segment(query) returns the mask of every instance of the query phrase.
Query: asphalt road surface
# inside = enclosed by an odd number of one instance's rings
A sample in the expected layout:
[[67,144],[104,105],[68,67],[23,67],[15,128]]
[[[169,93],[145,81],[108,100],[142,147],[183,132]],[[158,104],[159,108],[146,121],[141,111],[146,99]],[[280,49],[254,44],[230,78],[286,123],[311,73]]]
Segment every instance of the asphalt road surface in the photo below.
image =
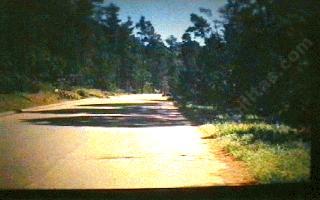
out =
[[226,184],[222,171],[229,167],[226,163],[216,158],[215,154],[210,149],[206,140],[201,139],[201,135],[195,126],[185,119],[173,104],[160,95],[156,94],[145,94],[141,95],[128,95],[116,96],[104,99],[93,98],[28,109],[21,113],[0,117],[0,188],[5,189],[90,189],[166,188],[222,185]]

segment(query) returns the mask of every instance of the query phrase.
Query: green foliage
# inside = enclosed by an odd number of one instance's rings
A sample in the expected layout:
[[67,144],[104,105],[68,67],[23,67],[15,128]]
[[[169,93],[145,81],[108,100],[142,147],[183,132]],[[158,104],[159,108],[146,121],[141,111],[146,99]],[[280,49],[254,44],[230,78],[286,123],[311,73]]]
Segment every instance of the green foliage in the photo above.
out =
[[218,144],[225,149],[236,158],[245,162],[258,182],[263,183],[295,182],[304,181],[309,181],[311,157],[310,156],[310,142],[306,141],[298,134],[296,130],[284,125],[278,126],[262,123],[228,123],[202,125],[200,129],[203,133],[205,138],[216,139],[215,144]]
[[102,1],[93,1],[89,0],[79,1],[55,1],[51,0],[43,2],[33,0],[27,3],[6,0],[1,3],[0,18],[2,27],[0,43],[0,60],[1,64],[0,87],[0,92],[25,91],[35,92],[42,89],[42,82],[64,88],[69,89],[73,86],[83,86],[114,90],[118,89],[131,90],[143,89],[145,83],[151,82],[160,89],[162,76],[166,76],[166,66],[169,57],[159,35],[155,31],[152,24],[144,18],[137,25],[143,41],[133,35],[134,24],[130,18],[123,23],[119,18],[120,8],[114,4],[104,5]]
[[32,102],[22,94],[21,93],[18,93],[14,94],[0,94],[0,112],[8,111],[17,110],[31,106],[32,106]]
[[[319,98],[320,73],[318,52],[314,48],[319,41],[318,33],[320,4],[316,1],[308,3],[302,0],[292,1],[239,1],[229,0],[221,10],[223,21],[211,23],[208,19],[210,11],[201,8],[206,17],[195,14],[190,15],[191,25],[182,37],[182,43],[172,36],[166,40],[166,46],[150,21],[143,17],[135,24],[129,16],[127,21],[121,21],[119,17],[120,8],[113,4],[105,5],[102,0],[67,0],[63,1],[49,0],[45,1],[31,0],[24,2],[12,0],[2,0],[0,4],[0,93],[12,93],[0,95],[0,110],[18,109],[34,105],[56,102],[60,99],[79,99],[87,97],[105,97],[104,93],[98,90],[84,89],[92,87],[111,91],[152,93],[156,89],[166,93],[171,92],[176,100],[183,104],[182,109],[186,116],[200,123],[215,121],[224,124],[206,125],[201,129],[209,133],[207,137],[214,138],[235,157],[246,162],[260,182],[274,182],[308,180],[310,163],[309,144],[296,130],[283,125],[279,127],[261,122],[266,120],[285,123],[310,133],[313,124],[319,124]],[[249,91],[257,91],[244,110],[241,106],[241,99],[248,98]],[[270,73],[276,79],[270,84]],[[283,62],[291,66],[284,70]],[[36,94],[26,95],[20,92],[32,92]],[[57,93],[52,93],[56,88],[61,88]],[[229,121],[247,122],[238,124]]]
[[[228,109],[241,110],[242,114],[252,114],[272,118],[309,131],[312,124],[319,124],[317,115],[320,111],[318,106],[320,78],[317,65],[319,57],[313,48],[318,41],[317,28],[319,24],[319,3],[306,3],[300,0],[294,2],[286,1],[228,1],[221,11],[224,21],[211,23],[209,10],[201,9],[205,16],[190,14],[192,25],[187,29],[180,42],[173,36],[166,39],[167,47],[151,22],[142,16],[136,24],[129,18],[122,22],[119,17],[120,8],[114,4],[105,5],[102,0],[60,1],[51,0],[45,1],[30,0],[26,3],[8,0],[2,0],[0,6],[0,89],[0,93],[25,92],[36,92],[40,90],[48,90],[52,88],[42,88],[42,83],[69,90],[74,86],[92,87],[112,91],[119,89],[129,92],[136,91],[144,91],[147,83],[152,88],[165,93],[171,92],[176,99],[183,103],[188,102]],[[241,101],[244,97],[251,100],[244,110]],[[283,70],[283,60],[291,65],[289,69]],[[276,80],[271,84],[268,78],[271,73]],[[249,91],[259,91],[252,97],[248,97]]]
[[[274,1],[228,1],[221,11],[223,22],[215,22],[213,27],[204,17],[192,14],[191,19],[192,25],[183,36],[180,58],[183,66],[178,75],[179,77],[174,92],[181,102],[191,101],[196,104],[215,105],[219,107],[241,111],[241,114],[252,114],[272,118],[299,128],[305,127],[309,128],[314,124],[319,124],[316,113],[320,112],[318,104],[319,95],[317,87],[320,83],[319,70],[315,63],[319,63],[319,57],[314,54],[314,45],[318,40],[312,27],[319,27],[319,21],[313,20],[319,17],[319,12],[316,11],[320,4],[315,2],[307,4],[303,1],[290,2],[285,0],[280,2]],[[205,42],[203,46],[196,45],[200,38]],[[291,66],[284,70],[284,63]],[[249,103],[243,102],[244,97]],[[198,40],[192,40],[192,35]],[[273,80],[268,79],[272,74]]]
[[41,82],[34,85],[34,90],[37,90],[34,92],[40,92],[38,91],[47,92],[52,92],[56,89],[55,88],[52,84],[48,83]]
[[142,91],[144,93],[154,93],[154,89],[150,83],[146,83],[143,88]]
[[59,102],[62,100],[77,100],[89,97],[105,98],[109,95],[107,93],[100,90],[95,89],[79,88],[75,88],[68,90],[54,89],[53,85],[47,84],[38,84],[37,87],[40,90],[33,93],[22,93],[20,92],[8,94],[0,94],[0,112],[7,111],[17,110],[18,111],[22,109],[34,106],[45,105]]

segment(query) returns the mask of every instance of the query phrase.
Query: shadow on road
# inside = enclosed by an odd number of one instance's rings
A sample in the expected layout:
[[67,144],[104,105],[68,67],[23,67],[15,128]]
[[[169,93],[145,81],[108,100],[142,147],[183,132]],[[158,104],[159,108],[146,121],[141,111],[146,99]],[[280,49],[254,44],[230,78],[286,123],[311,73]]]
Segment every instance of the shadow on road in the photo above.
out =
[[[27,113],[42,114],[54,114],[58,117],[47,117],[45,118],[42,116],[35,119],[29,119],[23,121],[26,122],[38,125],[67,126],[74,126],[103,127],[151,127],[158,126],[156,127],[169,126],[177,126],[192,125],[189,121],[185,119],[181,113],[176,108],[162,108],[160,103],[116,103],[114,104],[100,104],[80,105],[74,108],[68,109],[47,110],[35,111],[30,111]],[[81,114],[81,116],[74,116],[74,114]],[[86,107],[96,107],[94,108],[84,108]]]
[[158,126],[156,127],[163,126],[177,126],[190,125],[188,121],[181,119],[179,120],[175,119],[169,120],[165,118],[150,116],[132,116],[128,115],[129,116],[77,116],[63,117],[45,118],[25,120],[26,121],[38,125],[42,125],[65,126],[79,126],[102,127],[147,127]]
[[148,106],[157,106],[162,105],[157,101],[159,100],[152,102],[135,103],[118,103],[102,104],[88,104],[80,105],[78,106],[85,107],[131,107]]
[[223,186],[203,187],[181,188],[146,189],[129,189],[107,190],[61,190],[20,190],[16,191],[12,190],[5,191],[0,191],[0,197],[4,197],[3,199],[22,199],[78,199],[76,200],[85,199],[160,199],[182,199],[186,200],[190,199],[221,199],[225,200],[238,199],[246,200],[250,199],[269,200],[285,200],[289,199],[292,200],[315,199],[311,193],[312,189],[311,184],[299,183],[289,183],[285,184],[256,185],[248,186]]
[[110,114],[155,114],[155,111],[152,110],[155,110],[151,108],[145,109],[142,107],[137,107],[131,108],[133,107],[129,108],[120,108],[112,109],[114,108],[109,109],[103,108],[97,109],[91,108],[80,108],[64,109],[52,110],[34,111],[28,112],[30,113],[49,114],[107,114],[105,115]]

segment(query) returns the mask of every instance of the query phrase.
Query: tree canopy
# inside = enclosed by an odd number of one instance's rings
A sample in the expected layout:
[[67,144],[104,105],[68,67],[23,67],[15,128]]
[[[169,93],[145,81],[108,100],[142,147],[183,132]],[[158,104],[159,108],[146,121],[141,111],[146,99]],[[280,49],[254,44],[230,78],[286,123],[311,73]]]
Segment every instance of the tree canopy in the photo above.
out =
[[[102,0],[67,0],[63,1],[49,0],[45,1],[37,0],[24,1],[10,0],[2,0],[0,4],[0,22],[1,26],[0,39],[0,92],[5,93],[17,91],[36,91],[38,83],[49,83],[57,87],[82,86],[113,90],[119,88],[127,91],[152,92],[156,89],[172,93],[179,101],[216,106],[222,109],[229,109],[244,113],[252,113],[264,116],[278,118],[285,122],[304,127],[317,118],[320,80],[319,75],[319,57],[314,49],[318,42],[319,14],[320,4],[316,2],[295,1],[229,0],[220,12],[223,17],[221,22],[213,21],[211,9],[200,8],[200,14],[190,14],[190,20],[192,24],[181,38],[181,42],[173,36],[164,39],[157,33],[151,21],[142,16],[136,24],[130,17],[125,21],[121,21],[119,17],[120,8],[114,4],[105,5]],[[203,40],[203,44],[198,43]]]

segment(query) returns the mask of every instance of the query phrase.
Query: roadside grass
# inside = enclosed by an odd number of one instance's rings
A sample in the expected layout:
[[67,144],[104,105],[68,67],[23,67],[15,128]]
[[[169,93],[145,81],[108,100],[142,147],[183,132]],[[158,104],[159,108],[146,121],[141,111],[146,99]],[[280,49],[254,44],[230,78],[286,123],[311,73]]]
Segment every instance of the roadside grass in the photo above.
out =
[[207,106],[190,104],[182,105],[176,102],[176,105],[183,114],[191,121],[195,123],[201,124],[212,123],[210,122],[218,123],[234,121],[259,122],[266,120],[256,115],[247,115],[239,117],[240,116],[236,114],[229,110],[226,111],[222,109],[215,106]]
[[18,112],[22,109],[34,106],[46,105],[56,103],[67,100],[77,100],[90,97],[105,98],[113,94],[96,89],[79,88],[73,88],[69,90],[63,90],[55,89],[48,87],[43,88],[39,92],[35,93],[20,93],[4,94],[0,94],[0,112],[11,111],[18,111]]
[[0,112],[11,111],[9,110],[14,111],[24,108],[28,107],[33,106],[33,103],[26,97],[22,94],[18,93],[16,94],[0,94]]
[[102,91],[98,89],[79,88],[76,88],[72,90],[74,91],[82,98],[93,97],[102,98],[106,98],[109,94],[110,96],[110,93],[103,91]]
[[253,115],[238,115],[229,111],[224,111],[212,106],[203,106],[188,104],[179,107],[182,113],[190,120],[194,122],[198,125],[204,139],[208,139],[212,140],[211,144],[213,148],[220,148],[224,150],[230,155],[236,159],[244,162],[248,168],[249,171],[258,183],[277,183],[300,182],[308,182],[310,177],[311,159],[310,151],[311,147],[310,138],[305,137],[297,130],[282,124],[274,124],[269,120]]
[[226,123],[207,124],[200,127],[204,139],[214,139],[216,144],[225,150],[237,159],[245,162],[255,179],[260,183],[302,182],[308,181],[310,174],[310,165],[311,161],[310,152],[310,142],[306,141],[300,136],[296,130],[284,125],[277,126],[264,123],[246,123],[224,122]]

